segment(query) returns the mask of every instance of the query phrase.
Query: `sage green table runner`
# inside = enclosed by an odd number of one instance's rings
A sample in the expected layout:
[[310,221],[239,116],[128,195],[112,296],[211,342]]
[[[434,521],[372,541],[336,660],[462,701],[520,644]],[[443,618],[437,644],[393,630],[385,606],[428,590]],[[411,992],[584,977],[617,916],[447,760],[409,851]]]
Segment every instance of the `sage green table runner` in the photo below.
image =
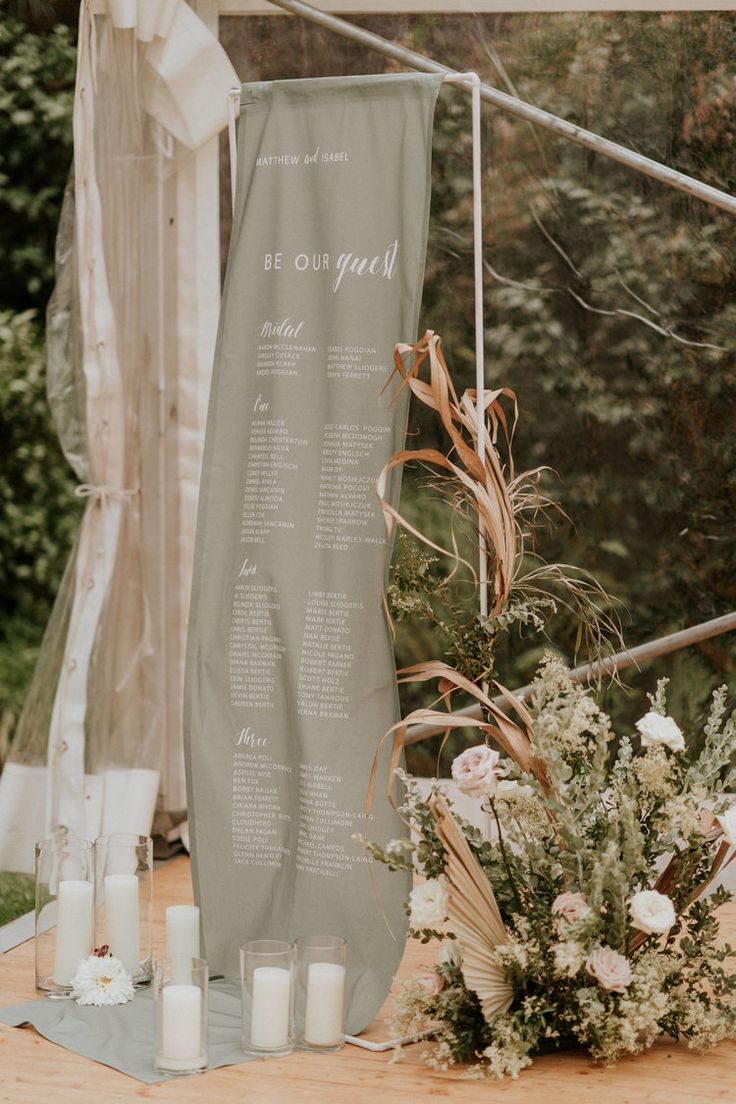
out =
[[[185,739],[195,897],[202,910],[203,951],[213,971],[237,977],[239,945],[254,938],[291,939],[300,934],[339,934],[349,939],[348,1032],[357,1033],[368,1024],[383,1003],[404,948],[409,880],[369,866],[354,835],[362,831],[369,770],[382,734],[398,719],[394,661],[382,600],[390,552],[374,486],[382,466],[404,440],[408,394],[392,407],[381,393],[390,371],[394,342],[415,339],[421,293],[430,197],[431,130],[440,76],[402,75],[252,83],[242,87],[235,212],[210,400],[201,485],[190,622],[185,701]],[[388,749],[379,774],[368,833],[385,841],[406,831],[386,799]]]
[[[87,1007],[78,1005],[76,1001],[40,999],[0,1008],[0,1022],[13,1026],[31,1025],[44,1037],[82,1056],[112,1067],[143,1082],[154,1083],[171,1078],[154,1070],[154,1006],[151,989],[137,994],[133,1001],[123,1005],[108,1007]],[[208,1069],[249,1061],[253,1058],[243,1052],[241,1042],[241,1002],[239,985],[224,981],[210,982],[208,1005]]]

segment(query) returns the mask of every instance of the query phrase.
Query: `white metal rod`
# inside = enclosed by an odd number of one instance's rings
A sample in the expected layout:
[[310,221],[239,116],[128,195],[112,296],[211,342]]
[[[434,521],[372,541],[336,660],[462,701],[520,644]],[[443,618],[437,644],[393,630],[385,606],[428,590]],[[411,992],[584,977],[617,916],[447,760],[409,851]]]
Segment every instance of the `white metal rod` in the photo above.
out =
[[[650,177],[736,215],[736,197],[662,164],[484,83],[480,90],[480,98],[503,110]],[[454,72],[450,67],[418,53],[400,46],[331,14],[319,10],[301,0],[269,0],[273,5],[359,43],[397,61],[403,65],[420,71],[446,74]]]
[[230,162],[231,204],[232,212],[234,216],[237,173],[237,146],[236,123],[239,111],[240,88],[235,88],[228,91],[227,102],[229,158]]
[[[570,672],[574,682],[582,682],[613,671],[619,671],[662,656],[726,633],[736,630],[736,612],[732,612],[615,654],[597,663],[580,665]],[[442,726],[416,725],[404,740],[406,745],[414,744],[444,731]],[[456,712],[471,718],[480,718],[480,707],[470,706]],[[513,692],[523,700],[530,694],[531,684]],[[503,704],[504,699],[498,696],[496,704]]]
[[[485,457],[485,407],[484,400],[485,384],[483,274],[482,174],[480,76],[474,72],[444,76],[444,82],[470,86],[471,93],[472,172],[473,202],[475,343],[476,379],[476,451],[482,463]],[[488,617],[488,600],[487,559],[486,537],[483,525],[479,518],[479,602],[481,616]]]
[[[480,78],[475,72],[472,84],[472,145],[474,252],[475,320],[476,382],[476,413],[477,451],[482,463],[485,463],[485,385],[483,273],[483,239],[481,182],[482,178],[481,147],[481,123]],[[487,617],[489,610],[488,594],[486,533],[482,522],[479,517],[479,592],[481,617]]]

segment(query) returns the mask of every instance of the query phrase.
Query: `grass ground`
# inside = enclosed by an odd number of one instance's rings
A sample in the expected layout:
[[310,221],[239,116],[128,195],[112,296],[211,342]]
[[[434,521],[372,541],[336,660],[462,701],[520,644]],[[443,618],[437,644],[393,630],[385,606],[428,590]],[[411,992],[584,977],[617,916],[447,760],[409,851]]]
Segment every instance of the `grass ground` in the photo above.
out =
[[34,909],[35,897],[34,878],[28,875],[5,872],[0,872],[0,926],[1,926]]

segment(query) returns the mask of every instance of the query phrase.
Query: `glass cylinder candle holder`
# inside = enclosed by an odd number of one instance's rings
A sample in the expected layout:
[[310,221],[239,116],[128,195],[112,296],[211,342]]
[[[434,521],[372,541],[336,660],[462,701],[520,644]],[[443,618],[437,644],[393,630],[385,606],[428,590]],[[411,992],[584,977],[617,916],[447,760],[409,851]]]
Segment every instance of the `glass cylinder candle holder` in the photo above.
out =
[[68,998],[71,994],[72,982],[79,963],[91,955],[94,947],[94,845],[88,841],[61,834],[35,844],[35,961],[36,987],[51,998]]
[[291,1053],[294,1046],[293,1009],[295,948],[293,944],[272,940],[257,940],[244,944],[240,949],[242,1002],[242,1046],[247,1053],[263,1056],[282,1056]]
[[97,838],[95,845],[96,885],[96,942],[98,946],[107,944],[112,955],[120,960],[124,968],[130,974],[136,989],[150,985],[152,976],[152,840],[148,837],[135,834],[114,834]]
[[175,956],[155,961],[153,984],[155,1027],[155,1068],[160,1072],[173,1075],[196,1074],[206,1069],[208,1057],[208,968],[205,960],[188,956],[180,957]]
[[301,1049],[331,1053],[344,1047],[345,1032],[346,941],[340,936],[320,935],[297,938],[295,942],[296,959],[295,1012],[296,1045]]

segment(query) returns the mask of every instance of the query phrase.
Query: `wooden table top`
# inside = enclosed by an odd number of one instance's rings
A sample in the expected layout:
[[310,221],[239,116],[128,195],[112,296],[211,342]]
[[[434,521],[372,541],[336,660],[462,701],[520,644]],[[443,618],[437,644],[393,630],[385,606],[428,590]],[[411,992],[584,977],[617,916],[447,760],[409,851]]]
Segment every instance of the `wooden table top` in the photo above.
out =
[[[558,1104],[707,1104],[719,1101],[736,1101],[736,1043],[723,1043],[703,1057],[665,1040],[640,1058],[622,1061],[613,1069],[602,1068],[578,1053],[541,1057],[514,1082],[462,1081],[459,1073],[435,1073],[421,1064],[422,1043],[407,1048],[403,1061],[390,1065],[390,1053],[372,1053],[349,1045],[337,1054],[323,1056],[297,1051],[285,1059],[257,1061],[210,1071],[201,1077],[183,1078],[148,1086],[119,1072],[76,1055],[40,1037],[31,1028],[17,1029],[0,1024],[0,1101],[15,1104],[62,1104],[82,1102],[105,1104],[151,1100],[191,1104],[205,1099],[207,1104],[232,1104],[233,1100],[260,1104],[409,1104],[428,1099],[474,1102],[494,1100]],[[192,896],[188,859],[177,858],[155,872],[154,946],[157,951],[164,943],[164,910],[169,904],[191,902]],[[31,940],[0,957],[0,1004],[24,1002],[34,997],[33,945]],[[398,977],[406,977],[432,962],[434,951],[410,940]],[[733,941],[736,936],[736,904],[724,909],[724,929]]]

